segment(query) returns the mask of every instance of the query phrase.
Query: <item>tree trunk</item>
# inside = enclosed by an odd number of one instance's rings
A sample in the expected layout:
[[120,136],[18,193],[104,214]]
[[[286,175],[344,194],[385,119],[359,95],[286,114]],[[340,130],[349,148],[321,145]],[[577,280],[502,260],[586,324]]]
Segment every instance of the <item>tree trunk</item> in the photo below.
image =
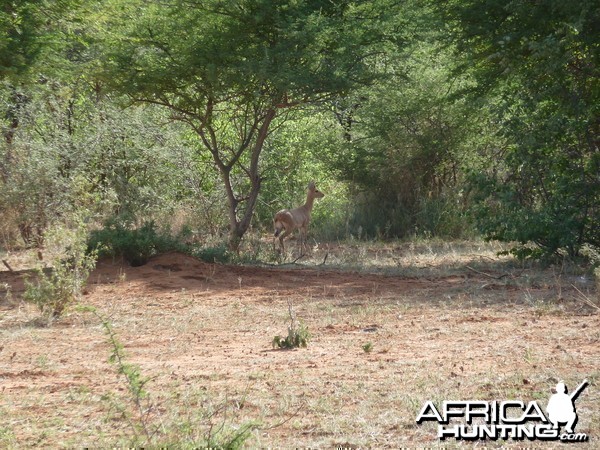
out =
[[[243,237],[249,228],[260,190],[262,179],[259,173],[259,167],[260,155],[266,139],[268,135],[270,125],[276,115],[276,109],[272,108],[267,112],[258,131],[256,140],[252,147],[251,152],[250,165],[246,172],[251,184],[250,192],[241,200],[236,197],[231,184],[231,168],[222,163],[224,161],[217,161],[217,165],[220,169],[227,195],[229,214],[229,224],[230,230],[228,244],[229,250],[239,252],[239,246]],[[238,220],[238,207],[242,201],[246,202],[246,207],[242,218]]]

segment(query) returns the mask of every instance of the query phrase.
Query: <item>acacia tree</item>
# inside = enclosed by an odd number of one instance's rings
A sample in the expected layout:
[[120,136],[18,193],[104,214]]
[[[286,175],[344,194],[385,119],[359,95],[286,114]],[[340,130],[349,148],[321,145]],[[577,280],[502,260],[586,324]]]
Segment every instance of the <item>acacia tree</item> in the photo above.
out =
[[[449,21],[458,43],[459,55],[479,81],[478,100],[486,99],[499,141],[492,151],[480,148],[483,154],[488,153],[487,163],[474,178],[477,193],[475,210],[478,225],[487,237],[522,244],[513,251],[524,256],[542,256],[565,252],[576,257],[584,245],[600,248],[600,177],[600,70],[598,34],[600,13],[597,0],[581,0],[577,2],[564,2],[552,0],[506,2],[501,0],[457,0],[443,3],[439,6]],[[534,242],[539,247],[532,251],[527,244]]]
[[106,52],[104,71],[108,85],[135,101],[161,105],[171,110],[172,118],[186,123],[198,138],[200,151],[208,151],[223,183],[229,215],[229,247],[236,250],[250,224],[261,186],[261,151],[277,120],[284,120],[283,110],[309,103],[314,103],[350,90],[373,79],[380,53],[374,52],[374,45],[386,38],[380,11],[390,14],[390,9],[372,2],[348,1],[209,0],[168,0],[160,3],[138,2],[122,2],[120,16],[111,18],[103,38]]
[[44,44],[44,23],[42,9],[37,2],[29,0],[13,0],[4,2],[0,8],[0,54],[0,80],[9,76],[14,76],[23,72],[34,62]]
[[[0,160],[0,182],[6,182],[8,178],[8,165],[12,158],[12,142],[19,125],[19,113],[26,105],[28,98],[19,87],[27,85],[32,80],[28,79],[41,56],[55,48],[60,35],[60,30],[56,23],[66,12],[78,6],[80,0],[67,0],[59,2],[41,2],[34,0],[11,0],[3,2],[0,6],[0,84],[0,90],[8,89],[11,93],[7,96],[7,100],[0,108],[0,117],[5,123],[0,122],[4,148],[0,148],[6,152]],[[33,76],[40,75],[34,72]]]

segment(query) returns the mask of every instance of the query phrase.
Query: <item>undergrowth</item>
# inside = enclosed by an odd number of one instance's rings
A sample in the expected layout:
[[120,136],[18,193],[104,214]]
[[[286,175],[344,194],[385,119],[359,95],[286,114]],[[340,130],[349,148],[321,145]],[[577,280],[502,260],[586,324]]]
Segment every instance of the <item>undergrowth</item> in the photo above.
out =
[[119,420],[125,420],[132,434],[131,438],[127,439],[127,445],[157,448],[204,448],[239,449],[247,442],[257,425],[251,421],[236,426],[231,423],[228,414],[230,407],[230,401],[215,405],[202,404],[195,410],[187,411],[181,416],[169,417],[165,414],[174,406],[157,400],[158,396],[150,389],[152,378],[144,375],[140,367],[129,362],[123,346],[116,333],[110,320],[99,313],[92,307],[88,307],[83,309],[91,313],[100,321],[106,335],[110,351],[109,361],[114,367],[128,390],[125,398],[109,394],[101,398],[109,403],[109,410],[116,410]]
[[56,247],[50,263],[51,267],[38,267],[34,270],[35,274],[33,281],[25,280],[25,291],[23,296],[25,300],[35,304],[41,312],[42,318],[50,322],[59,317],[74,303],[78,301],[83,291],[89,275],[95,266],[97,255],[96,251],[86,252],[86,239],[87,233],[85,225],[81,222],[71,229],[59,228],[46,234],[47,247]]
[[93,231],[88,241],[88,251],[98,250],[98,257],[123,258],[133,266],[140,266],[146,264],[151,257],[170,251],[188,251],[187,247],[180,239],[158,229],[154,221],[146,222],[140,227],[136,228],[130,224],[116,220],[112,220],[105,223],[102,229]]

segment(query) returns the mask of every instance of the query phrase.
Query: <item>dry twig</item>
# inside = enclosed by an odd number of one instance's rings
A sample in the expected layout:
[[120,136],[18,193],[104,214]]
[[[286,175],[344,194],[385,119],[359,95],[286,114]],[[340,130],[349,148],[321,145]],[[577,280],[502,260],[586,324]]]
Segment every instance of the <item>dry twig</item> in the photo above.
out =
[[575,285],[571,284],[572,287],[579,293],[581,297],[575,297],[576,299],[581,301],[587,305],[595,309],[600,311],[600,307],[597,305],[589,298],[578,289]]
[[506,277],[510,277],[512,280],[521,276],[525,270],[525,269],[522,270],[516,275],[509,273],[505,273],[498,276],[492,275],[475,269],[468,265],[465,265],[466,268],[474,272],[475,273],[485,276],[489,278],[498,280]]
[[14,271],[11,267],[6,260],[3,259],[2,262],[8,269],[10,272],[14,272]]

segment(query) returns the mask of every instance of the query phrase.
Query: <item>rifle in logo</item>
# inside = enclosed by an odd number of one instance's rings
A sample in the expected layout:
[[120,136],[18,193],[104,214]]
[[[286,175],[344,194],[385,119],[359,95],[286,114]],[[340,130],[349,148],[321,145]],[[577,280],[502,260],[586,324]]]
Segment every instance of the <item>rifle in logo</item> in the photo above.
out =
[[565,431],[570,434],[574,433],[574,428],[577,422],[578,418],[576,411],[575,402],[580,393],[589,385],[587,378],[569,395],[567,392],[567,387],[563,382],[559,382],[556,386],[556,393],[550,397],[546,410],[548,414],[548,418],[553,425],[554,430],[559,428],[559,423],[566,423]]

